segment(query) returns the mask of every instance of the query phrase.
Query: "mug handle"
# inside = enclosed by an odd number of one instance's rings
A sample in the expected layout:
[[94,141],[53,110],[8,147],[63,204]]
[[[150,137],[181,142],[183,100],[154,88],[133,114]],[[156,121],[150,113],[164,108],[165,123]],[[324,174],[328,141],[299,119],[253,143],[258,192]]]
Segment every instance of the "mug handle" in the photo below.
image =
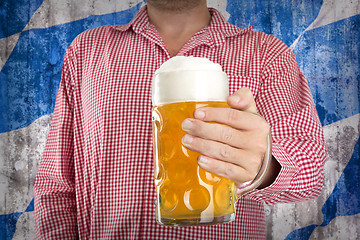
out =
[[[262,159],[262,161],[258,171],[254,179],[250,181],[244,183],[240,185],[236,186],[235,193],[235,200],[237,201],[240,197],[249,192],[257,188],[263,181],[268,171],[272,154],[272,140],[271,133],[269,133],[267,141],[267,149]],[[237,190],[241,190],[241,194],[238,196],[237,194]]]

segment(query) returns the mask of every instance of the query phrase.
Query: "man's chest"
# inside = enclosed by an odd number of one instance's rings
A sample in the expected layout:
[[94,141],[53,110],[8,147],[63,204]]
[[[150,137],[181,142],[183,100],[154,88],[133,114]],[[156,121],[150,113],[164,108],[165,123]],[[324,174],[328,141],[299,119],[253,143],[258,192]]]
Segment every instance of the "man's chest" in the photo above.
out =
[[[166,55],[158,47],[149,45],[137,48],[128,48],[124,47],[116,51],[105,51],[101,53],[90,62],[84,68],[78,93],[80,98],[84,116],[91,119],[95,118],[118,119],[141,118],[150,114],[152,105],[151,100],[151,92],[152,78],[155,71],[163,62],[167,60]],[[228,75],[229,83],[229,94],[233,93],[242,87],[246,87],[250,88],[255,96],[260,87],[260,80],[254,74],[250,74],[245,69],[251,69],[251,62],[246,58],[239,57],[239,53],[225,54],[230,50],[226,49],[205,49],[202,51],[198,47],[195,51],[189,51],[188,55],[208,58],[213,61],[220,64]],[[142,52],[132,52],[137,49]]]

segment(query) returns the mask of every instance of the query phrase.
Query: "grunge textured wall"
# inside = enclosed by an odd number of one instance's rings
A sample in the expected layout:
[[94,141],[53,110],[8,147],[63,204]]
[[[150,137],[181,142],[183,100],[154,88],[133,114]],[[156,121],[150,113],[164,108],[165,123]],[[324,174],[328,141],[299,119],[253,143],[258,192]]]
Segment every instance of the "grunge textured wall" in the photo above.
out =
[[[324,129],[329,154],[325,168],[324,188],[319,198],[310,201],[294,204],[281,204],[266,208],[268,227],[268,239],[360,239],[360,207],[359,194],[360,162],[359,158],[360,98],[360,4],[359,0],[230,0],[220,1],[209,0],[208,4],[219,9],[230,22],[242,28],[253,25],[255,30],[272,34],[284,41],[296,54],[299,65],[307,78]],[[59,82],[64,52],[76,35],[88,29],[103,25],[128,23],[145,1],[138,0],[1,0],[0,5],[0,239],[32,239],[34,224],[33,182],[45,142],[50,124]]]

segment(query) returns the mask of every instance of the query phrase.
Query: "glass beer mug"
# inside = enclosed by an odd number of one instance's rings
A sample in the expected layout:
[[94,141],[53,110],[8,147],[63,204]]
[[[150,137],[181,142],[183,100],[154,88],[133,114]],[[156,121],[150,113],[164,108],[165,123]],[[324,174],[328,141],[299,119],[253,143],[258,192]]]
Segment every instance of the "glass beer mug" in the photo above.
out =
[[197,163],[198,152],[191,151],[182,145],[181,139],[186,134],[180,126],[185,118],[193,118],[194,109],[201,107],[229,107],[226,102],[228,95],[228,80],[220,65],[213,63],[209,59],[190,57],[174,57],[162,65],[156,72],[153,79],[152,94],[153,108],[152,112],[153,134],[153,143],[155,178],[155,182],[157,194],[156,213],[157,222],[164,225],[178,226],[199,225],[205,225],[229,222],[235,218],[236,187],[233,181],[204,170]]

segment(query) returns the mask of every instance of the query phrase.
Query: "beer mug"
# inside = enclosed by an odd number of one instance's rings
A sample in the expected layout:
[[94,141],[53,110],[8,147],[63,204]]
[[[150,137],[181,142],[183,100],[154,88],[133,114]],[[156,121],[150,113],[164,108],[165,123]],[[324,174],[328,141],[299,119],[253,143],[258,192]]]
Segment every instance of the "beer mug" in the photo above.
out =
[[219,107],[224,108],[229,107],[226,102],[228,95],[228,80],[220,65],[214,63],[207,59],[192,57],[174,57],[162,65],[154,74],[152,86],[152,96],[153,108],[152,113],[155,184],[157,193],[156,208],[156,216],[157,222],[164,225],[179,226],[217,224],[231,221],[235,218],[236,187],[234,182],[226,178],[204,170],[197,163],[198,153],[190,150],[183,146],[181,139],[186,134],[181,127],[182,122],[187,118],[193,118],[194,109],[201,107]]
[[236,189],[241,189],[241,195],[254,189],[261,183],[266,174],[271,156],[271,136],[268,137],[268,147],[257,175],[253,180],[236,187],[233,181],[202,169],[197,163],[198,153],[190,150],[182,145],[182,137],[186,134],[181,127],[182,122],[187,118],[193,118],[194,109],[201,107],[214,107],[227,108],[228,86],[228,80],[220,65],[203,58],[178,56],[172,58],[161,66],[154,74],[152,85],[152,101],[153,105],[152,114],[154,163],[155,184],[157,193],[156,208],[156,216],[157,222],[164,225],[177,226],[206,225],[230,222],[235,218],[235,204],[237,200]]

